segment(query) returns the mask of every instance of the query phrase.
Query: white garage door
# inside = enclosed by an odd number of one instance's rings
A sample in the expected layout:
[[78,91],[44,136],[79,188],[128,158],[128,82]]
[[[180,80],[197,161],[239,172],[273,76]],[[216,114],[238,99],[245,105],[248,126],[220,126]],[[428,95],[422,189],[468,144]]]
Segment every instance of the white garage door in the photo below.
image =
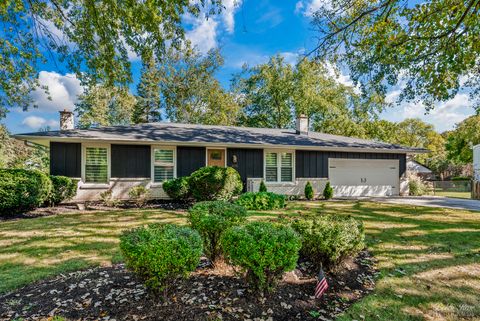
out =
[[399,160],[382,160],[374,159],[370,160],[362,159],[341,159],[329,158],[329,179],[334,190],[334,195],[342,197],[365,196],[386,196],[399,195]]

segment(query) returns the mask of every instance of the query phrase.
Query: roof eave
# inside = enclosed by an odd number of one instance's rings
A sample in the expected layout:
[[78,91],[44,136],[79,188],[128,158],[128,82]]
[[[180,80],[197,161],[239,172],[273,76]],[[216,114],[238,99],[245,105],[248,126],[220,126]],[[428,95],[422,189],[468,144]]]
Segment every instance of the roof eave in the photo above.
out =
[[181,141],[160,141],[148,139],[118,139],[96,138],[63,137],[35,136],[19,134],[11,136],[20,140],[49,142],[53,141],[58,142],[99,142],[103,143],[108,142],[117,143],[140,144],[138,145],[153,144],[187,146],[196,146],[200,145],[205,146],[232,147],[259,148],[280,148],[287,149],[310,150],[337,151],[351,152],[361,150],[362,152],[383,153],[395,153],[416,154],[429,153],[430,151],[426,149],[412,148],[378,148],[355,146],[350,147],[336,146],[322,146],[300,145],[271,144],[255,143],[223,143],[201,142],[195,142],[191,141],[187,142]]

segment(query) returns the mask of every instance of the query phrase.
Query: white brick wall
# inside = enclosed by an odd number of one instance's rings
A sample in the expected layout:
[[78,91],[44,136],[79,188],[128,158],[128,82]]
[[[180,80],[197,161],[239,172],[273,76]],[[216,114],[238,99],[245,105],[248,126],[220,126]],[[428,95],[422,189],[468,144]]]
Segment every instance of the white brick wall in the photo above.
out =
[[103,192],[112,189],[112,195],[114,199],[118,199],[125,200],[129,199],[128,193],[131,188],[135,186],[142,185],[146,187],[150,190],[150,198],[155,199],[167,199],[169,198],[162,188],[161,184],[152,184],[150,179],[112,179],[108,186],[95,185],[87,185],[80,183],[77,191],[77,195],[69,202],[75,202],[94,201],[101,200],[100,195]]
[[[312,185],[314,190],[315,196],[322,195],[323,191],[328,180],[327,178],[298,178],[292,183],[271,183],[265,182],[267,187],[268,191],[273,192],[278,194],[291,195],[295,195],[304,196],[304,188],[309,180]],[[259,187],[262,180],[261,178],[248,178],[247,181],[247,191],[256,192],[259,190]]]

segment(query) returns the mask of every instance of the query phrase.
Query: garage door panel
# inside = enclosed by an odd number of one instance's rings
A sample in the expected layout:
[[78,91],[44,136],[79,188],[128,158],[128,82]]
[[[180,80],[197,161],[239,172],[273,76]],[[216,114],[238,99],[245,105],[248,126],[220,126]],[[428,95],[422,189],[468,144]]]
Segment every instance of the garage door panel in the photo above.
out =
[[383,196],[398,195],[399,177],[399,160],[371,159],[329,159],[329,178],[336,196]]
[[342,185],[333,185],[334,193],[335,196],[348,197],[373,196],[390,196],[395,195],[395,189],[390,185],[378,185],[374,186],[370,185],[358,185],[354,186]]

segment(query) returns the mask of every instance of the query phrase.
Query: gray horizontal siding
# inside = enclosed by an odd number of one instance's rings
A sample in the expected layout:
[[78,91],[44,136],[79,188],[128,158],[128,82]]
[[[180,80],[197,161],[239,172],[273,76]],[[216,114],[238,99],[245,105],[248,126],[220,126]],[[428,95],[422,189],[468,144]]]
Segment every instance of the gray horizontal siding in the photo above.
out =
[[300,150],[296,150],[296,177],[301,178],[328,178],[328,158],[369,159],[399,159],[399,174],[400,178],[406,171],[406,154],[380,153],[345,152],[308,151]]

